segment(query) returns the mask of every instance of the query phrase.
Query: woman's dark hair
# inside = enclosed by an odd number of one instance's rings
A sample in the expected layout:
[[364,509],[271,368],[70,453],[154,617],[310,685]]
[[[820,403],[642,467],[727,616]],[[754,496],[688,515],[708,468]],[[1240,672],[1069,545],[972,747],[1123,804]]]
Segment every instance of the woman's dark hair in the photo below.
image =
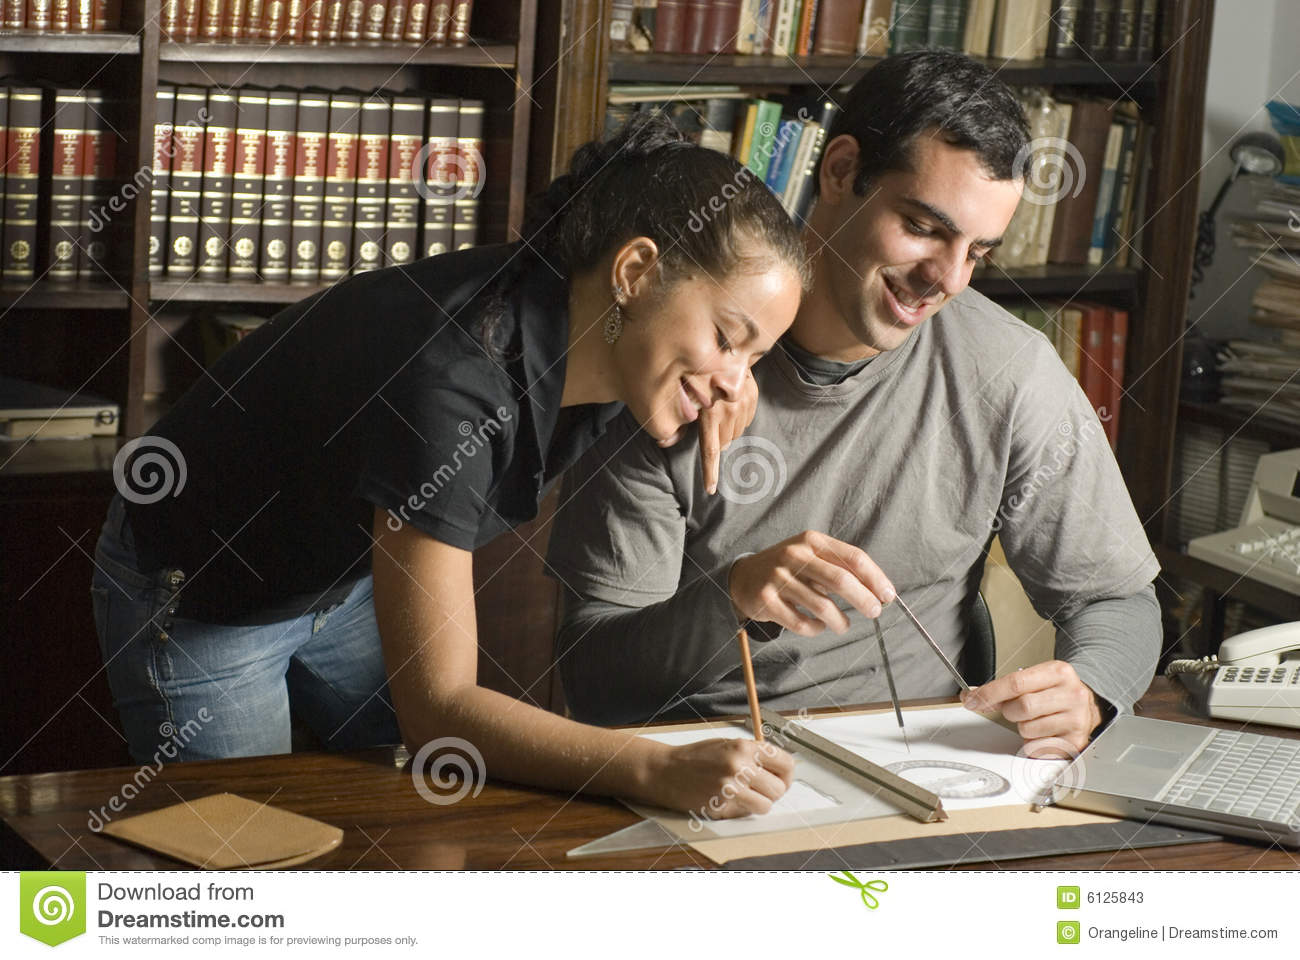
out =
[[1024,179],[1029,167],[1029,126],[1023,110],[1010,89],[985,66],[958,52],[935,50],[920,50],[886,58],[865,73],[840,102],[841,109],[828,130],[827,142],[843,133],[853,136],[859,145],[859,166],[854,183],[854,193],[865,196],[870,182],[885,172],[910,170],[911,150],[916,138],[937,129],[945,143],[975,152],[988,173],[997,180]]
[[[599,263],[604,256],[632,238],[645,235],[658,246],[659,279],[668,285],[693,269],[719,278],[748,265],[761,269],[774,262],[789,266],[807,287],[809,275],[799,231],[774,194],[748,169],[728,155],[691,143],[662,113],[637,113],[607,140],[589,142],[576,150],[567,173],[554,179],[546,190],[530,199],[521,233],[524,247],[515,264],[517,270],[541,260],[567,279]],[[484,339],[491,349],[497,322],[485,320]]]

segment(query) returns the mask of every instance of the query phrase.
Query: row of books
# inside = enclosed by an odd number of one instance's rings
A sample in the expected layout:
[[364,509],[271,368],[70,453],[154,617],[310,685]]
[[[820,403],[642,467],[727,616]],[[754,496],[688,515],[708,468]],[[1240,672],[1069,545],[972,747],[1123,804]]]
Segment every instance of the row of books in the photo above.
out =
[[712,53],[767,54],[804,56],[809,54],[879,56],[927,47],[963,51],[974,56],[1021,60],[1044,58],[1151,61],[1156,38],[1157,0],[614,0],[609,31],[614,49],[697,54]]
[[417,93],[206,88],[163,84],[158,87],[151,191],[150,274],[171,279],[314,284],[475,244],[479,195],[483,182],[482,139],[483,101]]
[[96,211],[105,208],[114,189],[114,170],[121,139],[105,116],[105,97],[100,91],[60,89],[34,84],[0,87],[0,154],[3,160],[3,221],[0,225],[4,283],[16,285],[30,283],[39,276],[52,281],[72,281],[113,272],[108,257],[122,246],[113,242],[113,233],[96,228]]
[[381,40],[448,45],[467,44],[473,1],[433,2],[429,0],[163,0],[159,25],[163,39],[178,42],[260,40],[276,43],[309,44]]
[[610,135],[636,111],[659,110],[671,118],[676,126],[701,145],[732,155],[751,169],[776,194],[791,217],[802,223],[811,207],[815,172],[832,121],[839,108],[832,100],[792,96],[780,99],[752,99],[745,96],[739,87],[727,85],[700,85],[682,88],[674,85],[611,85],[606,116],[606,136]]
[[1004,304],[1005,309],[1042,332],[1053,342],[1062,361],[1079,382],[1090,405],[1099,415],[1107,438],[1113,450],[1118,443],[1120,410],[1122,401],[1129,319],[1128,310],[1102,304],[1080,301],[1046,301],[1026,304]]
[[1142,200],[1150,150],[1151,126],[1141,119],[1135,102],[1103,99],[1056,97],[1040,87],[1019,92],[1030,123],[1034,151],[1024,195],[993,258],[1003,266],[1031,266],[1049,263],[1089,265],[1122,268],[1135,261],[1142,223]]
[[80,33],[112,31],[119,29],[121,0],[3,0],[3,28],[9,31],[52,33]]

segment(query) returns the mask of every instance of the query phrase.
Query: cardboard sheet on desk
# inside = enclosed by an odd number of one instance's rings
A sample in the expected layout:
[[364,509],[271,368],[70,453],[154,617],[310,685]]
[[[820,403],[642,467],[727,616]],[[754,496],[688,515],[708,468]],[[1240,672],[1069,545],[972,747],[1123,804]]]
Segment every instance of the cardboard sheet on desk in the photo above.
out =
[[334,849],[341,843],[344,831],[323,822],[229,793],[220,793],[106,824],[102,832],[204,869],[280,869],[306,862]]
[[[923,824],[901,813],[739,836],[701,838],[698,823],[693,830],[690,816],[655,809],[632,806],[642,816],[653,817],[700,853],[719,864],[736,859],[893,840],[1033,828],[1062,827],[1115,822],[1113,818],[1050,807],[1035,813],[1027,801],[998,805],[945,801],[949,820]],[[839,727],[841,718],[889,714],[892,723],[892,711],[885,709],[825,715],[800,721],[827,736],[826,726]],[[726,720],[653,729],[653,734],[685,734],[691,731],[734,731],[737,727]],[[909,708],[910,717],[927,710],[952,710],[950,705]],[[833,739],[858,752],[858,744],[833,735]],[[1006,733],[999,727],[994,727],[996,737]],[[919,726],[914,722],[908,726],[915,730]]]

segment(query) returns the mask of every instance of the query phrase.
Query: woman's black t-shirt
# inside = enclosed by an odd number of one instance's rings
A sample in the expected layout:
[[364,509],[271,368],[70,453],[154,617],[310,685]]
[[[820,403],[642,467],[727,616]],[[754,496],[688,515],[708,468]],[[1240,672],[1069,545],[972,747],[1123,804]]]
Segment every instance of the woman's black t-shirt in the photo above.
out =
[[370,567],[374,508],[385,510],[390,528],[406,524],[452,546],[471,550],[535,515],[548,485],[596,440],[621,404],[560,408],[568,336],[567,283],[546,265],[532,261],[500,297],[499,355],[488,354],[477,322],[493,304],[493,289],[522,252],[515,244],[472,248],[354,277],[281,312],[223,356],[136,447],[135,457],[149,453],[155,436],[175,444],[182,459],[167,497],[152,489],[124,494],[137,549],[145,569],[178,568],[186,574],[176,615],[221,623],[259,623],[285,619],[336,603]]

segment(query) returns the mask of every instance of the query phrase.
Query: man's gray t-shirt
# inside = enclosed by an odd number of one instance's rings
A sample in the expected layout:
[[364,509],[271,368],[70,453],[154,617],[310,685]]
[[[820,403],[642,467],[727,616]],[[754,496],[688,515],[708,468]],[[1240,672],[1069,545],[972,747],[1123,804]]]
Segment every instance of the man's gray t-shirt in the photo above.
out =
[[[578,719],[603,722],[743,712],[747,702],[733,639],[737,624],[726,589],[731,562],[810,528],[856,545],[868,552],[949,656],[960,662],[969,611],[982,574],[984,555],[995,533],[1038,613],[1061,624],[1092,602],[1133,596],[1148,587],[1158,568],[1096,414],[1045,336],[967,288],[898,346],[836,385],[807,383],[780,347],[754,367],[761,397],[752,426],[723,455],[718,494],[704,492],[697,444],[659,448],[625,412],[570,473],[550,540],[549,571],[568,588],[559,662],[570,705]],[[870,620],[851,610],[849,632],[805,638],[783,630],[755,648],[754,663],[760,698],[776,709],[874,702],[889,699]],[[880,617],[901,697],[951,696],[957,687],[896,606],[889,605]],[[1139,652],[1146,676],[1123,678],[1130,666],[1084,650],[1071,659],[1085,683],[1123,708],[1146,687],[1155,657]],[[611,617],[612,604],[638,615]]]

